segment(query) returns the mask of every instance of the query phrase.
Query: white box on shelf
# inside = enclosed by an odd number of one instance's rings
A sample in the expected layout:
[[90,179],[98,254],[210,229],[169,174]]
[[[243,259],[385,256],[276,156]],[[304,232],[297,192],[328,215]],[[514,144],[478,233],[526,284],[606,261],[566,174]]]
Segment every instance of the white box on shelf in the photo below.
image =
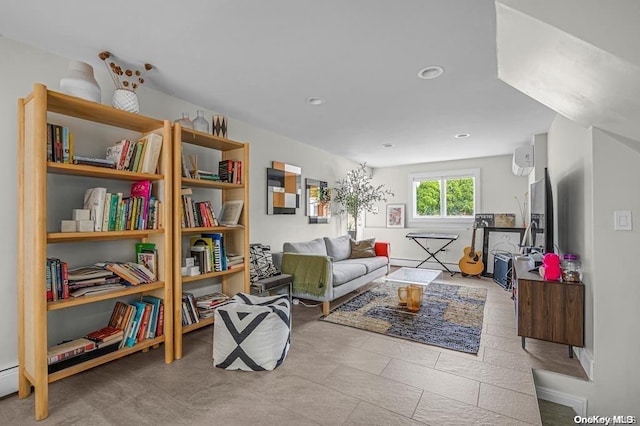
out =
[[76,232],[77,226],[77,224],[75,220],[61,220],[61,226],[60,228],[61,232]]
[[195,258],[191,257],[184,259],[184,266],[187,267],[191,267],[195,266]]
[[72,213],[72,217],[74,221],[81,221],[90,220],[90,210],[86,209],[73,209]]
[[93,232],[95,231],[94,226],[94,221],[92,220],[78,220],[77,222],[76,220],[77,226],[77,228],[76,228],[78,232]]

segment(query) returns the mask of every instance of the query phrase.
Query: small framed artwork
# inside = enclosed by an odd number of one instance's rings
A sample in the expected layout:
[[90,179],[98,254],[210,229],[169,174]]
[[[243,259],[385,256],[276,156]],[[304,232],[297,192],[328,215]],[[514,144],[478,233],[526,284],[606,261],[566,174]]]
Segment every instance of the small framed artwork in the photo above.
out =
[[388,228],[405,228],[405,204],[388,204],[386,214],[387,219],[386,222]]
[[240,217],[243,206],[243,200],[224,201],[220,214],[219,223],[223,226],[238,226],[238,222]]

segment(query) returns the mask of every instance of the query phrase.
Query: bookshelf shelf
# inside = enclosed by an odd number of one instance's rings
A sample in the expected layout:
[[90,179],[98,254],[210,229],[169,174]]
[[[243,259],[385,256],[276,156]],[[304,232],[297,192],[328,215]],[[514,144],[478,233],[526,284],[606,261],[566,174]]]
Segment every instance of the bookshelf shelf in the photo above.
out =
[[218,226],[216,227],[200,227],[186,228],[182,228],[182,234],[207,233],[216,232],[225,232],[245,229],[242,227],[232,227]]
[[[49,411],[49,383],[59,380],[138,351],[165,343],[163,352],[166,364],[174,360],[173,285],[173,219],[172,133],[170,121],[156,119],[115,109],[111,107],[49,90],[43,84],[34,84],[32,93],[18,101],[18,155],[20,172],[18,178],[18,329],[18,372],[19,398],[26,398],[34,391],[35,420],[47,418]],[[81,316],[82,309],[73,308],[103,301],[144,294],[164,300],[164,336],[140,342],[133,347],[115,351],[48,375],[47,357],[48,345],[52,337],[49,330],[55,328],[70,341],[94,330],[101,318]],[[98,232],[47,232],[47,226],[57,221],[56,217],[64,212],[70,216],[72,208],[83,208],[58,195],[71,191],[85,191],[93,184],[92,179],[104,179],[104,186],[116,183],[121,187],[129,182],[149,180],[154,182],[152,196],[161,201],[160,215],[164,221],[164,229]],[[86,260],[106,252],[117,261],[131,261],[130,252],[121,248],[135,242],[155,244],[159,257],[158,281],[98,294],[47,302],[47,259],[65,256],[65,264],[70,268],[104,260],[100,258]],[[48,162],[48,122],[58,126],[72,122],[75,127],[68,130],[83,136],[73,140],[79,152],[105,152],[113,135],[118,133],[127,138],[142,138],[151,133],[163,136],[156,173],[140,173],[83,165]],[[63,316],[74,319],[67,324],[61,324],[60,315],[48,315],[59,310],[72,309]],[[67,175],[71,177],[63,186],[57,186],[51,175]],[[87,250],[86,242],[103,241],[99,250]],[[110,319],[106,316],[101,327]],[[66,243],[63,247],[55,243]]]
[[87,295],[75,298],[71,298],[47,303],[47,309],[50,311],[62,309],[97,302],[99,301],[113,299],[130,295],[147,292],[154,290],[163,288],[166,284],[162,281],[157,281],[152,283],[142,284],[112,291],[93,295]]
[[79,176],[84,176],[98,178],[115,179],[133,181],[147,180],[154,181],[159,181],[164,179],[163,175],[156,174],[140,173],[86,165],[80,165],[60,163],[51,162],[47,162],[47,169],[49,173],[56,174]]
[[132,347],[125,347],[121,349],[67,368],[50,374],[48,374],[48,383],[52,383],[59,380],[63,379],[106,363],[123,357],[140,351],[145,351],[152,347],[160,345],[163,342],[165,342],[165,336],[152,339],[146,339],[138,343]]
[[183,177],[181,181],[183,186],[188,186],[205,188],[220,189],[240,189],[244,188],[244,184],[236,184],[228,183],[224,182],[214,181],[203,179],[185,178]]
[[97,231],[93,232],[68,232],[70,233],[52,232],[47,234],[47,243],[59,243],[85,241],[95,241],[119,239],[139,239],[148,237],[149,235],[162,234],[166,231],[163,229],[152,229],[147,230],[114,231],[107,231],[101,232]]
[[202,328],[203,328],[214,323],[214,317],[210,317],[206,318],[200,318],[199,322],[185,326],[182,327],[182,330],[183,334],[186,333]]
[[[182,128],[179,124],[175,124],[173,130],[173,202],[174,278],[174,331],[175,359],[182,358],[182,341],[183,334],[213,323],[213,318],[202,318],[199,323],[183,326],[181,322],[182,314],[182,295],[185,285],[196,282],[200,285],[220,285],[222,293],[232,296],[239,292],[249,293],[249,265],[248,261],[249,249],[249,145],[189,129]],[[223,235],[224,243],[227,252],[232,252],[244,256],[244,263],[226,270],[206,273],[195,276],[181,276],[182,260],[191,253],[183,253],[184,247],[188,247],[189,239],[201,233],[219,233]],[[194,227],[182,228],[182,188],[198,188],[199,193],[193,192],[193,201],[207,201],[218,198],[221,203],[233,200],[243,200],[243,207],[237,227],[218,226],[214,227]],[[182,173],[183,156],[191,149],[201,153],[203,148],[207,149],[207,157],[223,161],[230,160],[241,163],[241,184],[231,183],[184,177]],[[215,211],[219,211],[221,205],[216,205]]]
[[193,282],[211,278],[219,277],[236,273],[244,270],[245,269],[243,265],[236,267],[235,265],[233,269],[229,269],[225,271],[213,272],[198,275],[194,276],[182,276],[182,282],[185,283]]
[[[163,126],[163,121],[138,114],[133,114],[94,102],[53,91],[47,91],[46,108],[48,111],[97,123],[135,131],[142,133],[157,129]],[[32,100],[27,97],[27,101]]]

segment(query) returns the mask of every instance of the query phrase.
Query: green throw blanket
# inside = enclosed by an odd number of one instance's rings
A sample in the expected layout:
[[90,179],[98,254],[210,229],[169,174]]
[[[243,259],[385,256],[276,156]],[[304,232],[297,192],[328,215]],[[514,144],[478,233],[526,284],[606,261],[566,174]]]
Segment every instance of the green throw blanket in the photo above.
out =
[[282,272],[293,276],[293,285],[294,293],[304,293],[320,297],[326,294],[328,287],[329,275],[331,270],[330,266],[331,258],[328,256],[293,253],[284,253],[283,255],[281,268]]

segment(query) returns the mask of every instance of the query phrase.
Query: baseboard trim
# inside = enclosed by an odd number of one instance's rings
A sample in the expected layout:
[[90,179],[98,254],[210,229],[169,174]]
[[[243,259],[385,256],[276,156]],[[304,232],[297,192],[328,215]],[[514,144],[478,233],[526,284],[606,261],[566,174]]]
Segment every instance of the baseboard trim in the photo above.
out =
[[14,393],[18,391],[18,366],[10,368],[0,371],[0,397],[2,397]]
[[593,357],[590,351],[584,348],[574,347],[574,353],[578,359],[584,370],[587,375],[592,382],[593,380],[593,376],[594,364]]
[[587,415],[587,399],[564,393],[555,390],[542,387],[536,387],[537,398],[547,401],[570,407],[576,412],[576,414],[583,417]]

